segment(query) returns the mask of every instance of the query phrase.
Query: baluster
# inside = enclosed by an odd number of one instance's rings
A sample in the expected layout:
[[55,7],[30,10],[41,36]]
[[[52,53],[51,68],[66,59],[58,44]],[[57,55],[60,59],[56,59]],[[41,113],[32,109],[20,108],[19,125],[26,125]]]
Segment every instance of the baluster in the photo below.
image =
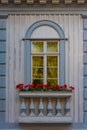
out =
[[60,99],[57,99],[57,101],[56,108],[57,112],[56,116],[62,116],[61,111],[62,111],[61,102],[60,104]]
[[53,115],[52,112],[52,105],[50,97],[48,100],[48,107],[47,105],[48,112],[47,116],[52,116]]
[[70,103],[69,99],[66,99],[65,110],[65,116],[71,116],[70,111]]
[[35,108],[33,100],[33,98],[31,98],[30,105],[30,114],[31,118],[33,116],[35,116]]
[[21,113],[21,115],[22,117],[27,116],[26,113],[26,105],[23,97],[20,107]]
[[39,116],[44,116],[43,112],[44,108],[42,98],[40,98],[39,109],[40,111]]

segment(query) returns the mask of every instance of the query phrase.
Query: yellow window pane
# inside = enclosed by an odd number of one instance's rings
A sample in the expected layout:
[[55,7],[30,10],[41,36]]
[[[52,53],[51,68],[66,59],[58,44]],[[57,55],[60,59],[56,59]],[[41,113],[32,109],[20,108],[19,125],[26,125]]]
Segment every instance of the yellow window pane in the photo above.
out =
[[31,46],[31,50],[33,51],[30,51],[34,53],[37,52],[43,52],[43,42],[38,41],[36,42],[32,42]]
[[58,56],[47,56],[47,66],[58,66]]
[[58,80],[56,79],[47,79],[47,84],[51,86],[56,85],[58,84]]
[[54,42],[52,41],[48,42],[47,43],[47,52],[58,52],[58,44],[55,40]]
[[58,77],[57,74],[57,68],[47,68],[47,78],[57,78]]
[[43,78],[43,68],[33,68],[33,70],[32,77],[35,78]]
[[32,65],[38,67],[38,66],[42,66],[43,68],[43,56],[33,56],[32,61]]

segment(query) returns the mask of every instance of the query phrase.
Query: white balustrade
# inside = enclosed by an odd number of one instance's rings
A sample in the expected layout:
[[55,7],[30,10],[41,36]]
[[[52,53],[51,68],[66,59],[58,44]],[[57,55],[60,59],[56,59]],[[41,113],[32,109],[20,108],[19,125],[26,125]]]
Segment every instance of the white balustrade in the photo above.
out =
[[57,112],[56,116],[60,116],[61,118],[62,114],[61,111],[62,113],[62,108],[59,97],[57,100],[57,103],[56,108]]
[[23,97],[20,107],[21,115],[22,117],[26,116],[26,106],[24,98]]
[[35,114],[34,111],[35,113],[35,108],[33,100],[33,98],[31,98],[30,107],[30,112],[31,110],[30,115],[31,117],[36,115]]
[[40,110],[39,116],[44,116],[43,112],[44,108],[42,98],[40,98],[39,110]]
[[[19,93],[20,101],[20,109],[19,122],[22,123],[58,123],[62,122],[64,123],[68,123],[73,121],[73,93],[71,92],[64,93],[56,92],[39,92],[41,93],[37,92],[36,93],[34,92],[21,92]],[[27,108],[28,105],[28,110]]]
[[52,105],[50,97],[48,100],[48,107],[47,105],[48,112],[47,116],[52,116],[53,115],[52,112]]
[[70,103],[69,99],[66,99],[65,110],[65,116],[71,116],[70,111],[71,107],[70,109]]

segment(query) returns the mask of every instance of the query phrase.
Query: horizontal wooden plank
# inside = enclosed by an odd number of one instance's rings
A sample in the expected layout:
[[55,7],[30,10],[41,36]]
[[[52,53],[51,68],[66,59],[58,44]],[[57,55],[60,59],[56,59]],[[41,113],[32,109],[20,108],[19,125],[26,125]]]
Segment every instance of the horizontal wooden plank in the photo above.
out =
[[5,117],[6,113],[4,112],[0,112],[0,123],[5,122]]
[[4,53],[0,53],[0,63],[6,63],[6,54]]
[[0,19],[0,29],[6,29],[6,19]]
[[0,30],[0,40],[6,40],[6,30]]
[[87,53],[84,53],[83,59],[83,63],[87,63]]
[[84,80],[83,83],[86,88],[87,86],[87,76],[84,76]]
[[87,40],[87,30],[84,30],[83,35],[83,40]]
[[83,50],[86,51],[87,51],[87,42],[86,40],[83,44]]
[[84,19],[83,21],[83,25],[84,29],[87,29],[87,19]]
[[5,111],[6,110],[6,106],[4,105],[6,105],[6,101],[4,100],[0,100],[0,111]]
[[6,65],[0,65],[0,75],[6,75]]
[[84,111],[87,111],[87,100],[85,100],[84,103]]
[[87,112],[84,112],[84,123],[87,123]]
[[0,99],[6,99],[6,89],[4,88],[0,88]]
[[4,42],[0,42],[0,52],[4,51],[5,53],[6,49],[6,43]]
[[84,72],[83,70],[85,76],[86,74],[87,76],[87,65],[84,65]]
[[87,99],[87,88],[84,88],[84,99]]
[[6,77],[4,76],[0,76],[0,87],[5,87],[6,85]]

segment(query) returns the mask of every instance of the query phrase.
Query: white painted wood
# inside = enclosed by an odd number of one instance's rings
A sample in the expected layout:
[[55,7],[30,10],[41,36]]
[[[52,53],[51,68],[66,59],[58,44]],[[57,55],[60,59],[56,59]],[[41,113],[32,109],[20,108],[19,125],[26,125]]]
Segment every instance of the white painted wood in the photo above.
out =
[[[7,107],[6,112],[7,116],[7,120],[11,122],[14,122],[18,120],[18,110],[17,112],[18,106],[17,104],[18,98],[16,94],[15,86],[20,82],[24,82],[24,44],[22,41],[22,37],[23,39],[27,30],[33,23],[38,21],[41,20],[51,20],[54,22],[55,22],[61,26],[65,33],[65,37],[69,38],[68,39],[66,48],[66,82],[67,84],[75,86],[75,93],[74,98],[75,96],[73,103],[75,107],[74,108],[74,120],[75,122],[82,121],[82,112],[83,108],[82,105],[80,105],[83,100],[82,93],[83,89],[82,72],[83,69],[82,64],[82,32],[80,31],[82,26],[81,16],[79,15],[54,15],[51,14],[47,15],[40,15],[42,14],[33,15],[29,14],[31,15],[10,15],[8,16],[7,27],[7,43],[10,43],[8,44],[7,45],[7,68],[6,85],[7,101],[6,105]],[[80,117],[79,115],[80,112]],[[81,36],[81,40],[80,38]],[[81,60],[80,58],[81,56]]]
[[19,122],[22,123],[71,123],[72,121],[72,117],[67,117],[69,118],[65,117],[60,117],[62,118],[58,117],[35,117],[33,118],[28,116],[26,117],[22,117],[24,118],[19,117]]
[[4,4],[8,4],[10,2],[7,0],[1,0],[1,3]]
[[31,36],[32,40],[34,38],[38,39],[43,38],[41,39],[50,38],[52,39],[59,38],[59,36],[57,32],[56,33],[56,29],[55,31],[52,27],[48,26],[42,26],[34,30]]
[[84,4],[85,2],[85,0],[77,0],[77,3],[80,4]]
[[17,4],[21,4],[21,0],[14,0],[14,3]]
[[[80,92],[78,93],[79,101],[79,106],[83,106],[81,107],[79,109],[79,114],[80,112],[79,117],[79,121],[82,122],[83,122],[83,117],[84,119],[83,115],[84,117],[83,112],[83,107],[84,107],[83,104],[84,106],[83,101],[84,103],[83,98],[84,97],[83,94],[84,94],[83,87],[83,51],[82,53],[83,49],[83,30],[82,32],[83,28],[83,21],[81,16],[79,16],[78,22],[79,20],[78,25],[79,30],[78,43],[78,59],[79,57],[78,61],[79,65],[78,72],[79,78],[78,76],[78,81],[79,85],[78,83],[79,89],[78,91]],[[79,97],[80,94],[82,96]]]
[[52,0],[52,4],[59,4],[60,0]]
[[9,16],[8,28],[11,30],[9,30],[7,29],[9,34],[8,38],[8,42],[6,42],[10,44],[8,45],[7,46],[7,69],[8,67],[7,71],[7,75],[9,75],[5,77],[7,77],[7,84],[6,82],[7,86],[7,90],[9,90],[5,93],[7,93],[7,97],[6,102],[7,100],[6,104],[7,108],[6,113],[6,119],[9,121],[13,122],[14,118],[14,110],[15,106],[14,108],[15,103],[15,99],[14,95],[15,97],[14,84],[14,69],[15,71],[14,66],[14,41],[15,43],[14,38],[15,34],[14,33],[14,25],[15,23],[14,18],[16,17],[13,16],[11,16],[11,20]]
[[65,0],[65,2],[64,0],[65,4],[72,4],[72,0]]
[[[28,102],[29,105],[30,103],[29,108],[30,114],[26,116],[26,118],[23,117],[25,116],[24,112],[22,117],[19,116],[19,122],[24,123],[31,123],[29,122],[36,123],[40,123],[40,118],[38,117],[44,117],[42,118],[41,118],[41,122],[43,123],[47,122],[50,123],[61,123],[59,122],[64,123],[64,122],[67,123],[65,122],[70,123],[72,119],[73,122],[73,114],[72,116],[73,112],[73,92],[40,92],[42,93],[38,92],[19,92],[19,95],[20,99],[29,99],[27,100]],[[39,105],[39,102],[41,98],[44,100],[44,105],[46,102],[47,106],[46,108],[47,110],[47,114],[45,115],[44,116],[42,112],[41,115],[42,116],[38,116],[40,115],[33,112],[37,109],[37,106],[35,104],[35,99],[39,99],[38,100],[37,104]],[[55,114],[54,114],[53,113],[53,100],[56,100],[56,99],[60,99],[61,100],[62,98],[62,102],[65,98],[66,100],[63,102],[65,102],[60,108],[59,105],[60,104],[57,104],[58,111],[59,110],[61,109],[63,112],[63,108],[64,109],[68,110],[66,111],[67,113],[67,117],[66,119],[66,114],[62,113],[63,115],[62,114],[60,118],[58,115],[55,115],[58,114],[55,110]],[[40,102],[41,103],[40,106],[41,104],[40,109],[43,110],[44,110],[44,107],[42,103]],[[25,108],[25,106],[23,102],[22,102],[23,104],[21,108],[21,109],[24,108]],[[66,101],[68,98],[69,100],[69,102],[65,103],[67,102]],[[51,117],[51,120],[47,120],[50,119],[46,117]],[[56,101],[55,106],[56,108],[56,103],[58,103],[57,101]],[[64,105],[64,104],[66,103],[66,106],[65,108]],[[47,100],[47,101],[43,99],[46,98]],[[33,117],[33,118],[30,117],[34,116]],[[70,122],[69,120],[70,118]],[[53,122],[52,121],[53,119]]]
[[39,0],[39,3],[42,4],[46,4],[47,2],[47,0]]
[[[73,42],[74,42],[73,48],[74,46],[73,50],[74,48],[73,52],[74,56],[73,55],[74,61],[73,60],[74,64],[73,67],[75,71],[74,74],[73,81],[76,87],[77,86],[78,86],[78,75],[77,77],[78,73],[78,66],[75,64],[78,64],[78,52],[79,54],[78,49],[78,44],[79,46],[77,34],[78,33],[80,32],[77,32],[81,30],[75,28],[78,28],[78,21],[79,23],[78,18],[77,16],[74,16],[74,22],[73,20],[74,24],[74,26],[73,30],[74,28],[73,33],[74,31],[73,35],[75,38]],[[79,110],[78,112],[79,108],[78,104],[79,102],[79,96],[78,98],[79,94],[78,96],[79,87],[77,87],[74,89],[76,90],[75,93],[75,114],[74,112],[75,116],[75,119],[77,123],[79,119],[78,115],[79,117]],[[72,44],[73,44],[73,43],[72,42]]]
[[71,97],[73,93],[71,92],[66,92],[68,93],[64,92],[39,92],[41,93],[37,92],[30,92],[26,91],[28,92],[19,92],[19,96],[22,97]]
[[27,4],[34,4],[34,0],[26,0]]

